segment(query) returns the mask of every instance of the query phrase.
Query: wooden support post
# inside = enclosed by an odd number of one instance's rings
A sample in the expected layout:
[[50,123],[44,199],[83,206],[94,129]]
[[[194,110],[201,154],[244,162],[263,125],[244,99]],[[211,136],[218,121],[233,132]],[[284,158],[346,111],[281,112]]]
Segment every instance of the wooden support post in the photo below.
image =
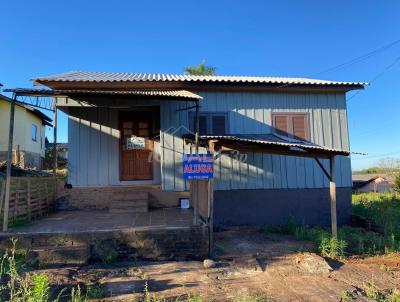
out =
[[54,110],[54,114],[53,133],[54,139],[53,148],[53,174],[56,175],[57,165],[57,107],[55,106]]
[[334,175],[335,175],[335,170],[334,163],[335,165],[334,157],[333,155],[330,159],[330,203],[331,219],[332,237],[337,238],[337,218],[336,197],[336,187]]
[[14,93],[11,103],[10,113],[9,126],[8,148],[7,159],[6,179],[5,194],[4,210],[3,227],[3,231],[7,231],[8,229],[9,211],[10,189],[11,172],[12,166],[12,152],[13,140],[14,128],[14,124],[15,104],[16,96]]
[[200,101],[196,100],[196,108],[195,119],[196,117],[195,124],[195,142],[196,154],[200,153],[199,152],[199,129],[200,123],[199,106],[199,102]]
[[54,106],[54,113],[53,132],[54,139],[53,146],[53,174],[55,182],[54,187],[54,199],[58,198],[57,197],[57,108],[56,104],[57,102],[57,98],[53,98]]
[[212,258],[213,254],[213,220],[214,200],[214,184],[212,179],[208,181],[208,218],[209,238],[209,257]]
[[198,195],[199,189],[199,185],[198,180],[191,180],[190,183],[190,191],[191,195],[190,197],[192,202],[193,210],[193,224],[196,225],[198,224],[198,201],[199,193]]

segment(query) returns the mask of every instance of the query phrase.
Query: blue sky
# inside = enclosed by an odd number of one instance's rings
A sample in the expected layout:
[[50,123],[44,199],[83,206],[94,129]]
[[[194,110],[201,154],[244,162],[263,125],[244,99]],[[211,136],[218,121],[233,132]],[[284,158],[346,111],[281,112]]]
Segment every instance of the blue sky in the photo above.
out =
[[[217,73],[221,75],[291,76],[301,77],[309,76],[367,53],[400,38],[400,26],[399,21],[400,1],[231,1],[102,1],[24,1],[3,1],[1,6],[2,16],[0,20],[1,41],[0,54],[0,82],[7,87],[31,87],[31,77],[47,75],[74,70],[157,73],[181,73],[185,65],[194,65],[205,58],[209,64],[217,67]],[[371,165],[382,157],[400,157],[400,133],[398,123],[400,108],[400,61],[362,92],[348,102],[351,150],[369,153],[366,157],[354,156],[353,170]],[[400,42],[392,47],[350,67],[318,75],[318,78],[351,81],[369,81],[380,73],[400,55]],[[59,141],[67,141],[67,118],[61,114],[59,125]],[[46,133],[51,138],[51,130]]]

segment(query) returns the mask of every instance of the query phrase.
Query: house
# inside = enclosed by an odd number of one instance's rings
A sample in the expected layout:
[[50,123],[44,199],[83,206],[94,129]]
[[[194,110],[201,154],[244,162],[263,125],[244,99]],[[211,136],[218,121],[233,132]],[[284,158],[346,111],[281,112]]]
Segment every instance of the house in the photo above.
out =
[[[18,165],[23,168],[28,168],[41,169],[45,153],[45,125],[52,127],[52,120],[40,111],[28,105],[17,102],[16,101],[15,112],[13,152],[13,163]],[[7,159],[8,142],[10,106],[11,99],[5,96],[0,94],[0,162]]]
[[357,193],[362,193],[375,192],[384,193],[393,191],[394,186],[394,182],[389,175],[369,174],[361,174],[359,175],[353,175],[353,191]]
[[285,224],[291,217],[299,223],[329,225],[331,217],[329,199],[330,175],[335,175],[338,223],[342,224],[350,221],[352,184],[346,102],[346,91],[363,88],[364,84],[356,82],[340,82],[300,78],[251,77],[243,76],[204,76],[91,72],[69,72],[35,79],[34,83],[51,89],[57,96],[57,107],[68,115],[68,181],[73,187],[69,195],[72,206],[109,207],[121,203],[121,193],[145,186],[159,189],[150,199],[149,207],[176,207],[185,192],[189,192],[189,182],[182,177],[182,154],[195,152],[191,138],[196,126],[196,104],[200,105],[199,114],[200,153],[215,152],[214,175],[214,225],[252,225]]
[[[68,143],[57,143],[56,146],[57,151],[57,155],[63,159],[68,159]],[[46,149],[52,150],[54,146],[54,143],[51,143],[46,140]]]

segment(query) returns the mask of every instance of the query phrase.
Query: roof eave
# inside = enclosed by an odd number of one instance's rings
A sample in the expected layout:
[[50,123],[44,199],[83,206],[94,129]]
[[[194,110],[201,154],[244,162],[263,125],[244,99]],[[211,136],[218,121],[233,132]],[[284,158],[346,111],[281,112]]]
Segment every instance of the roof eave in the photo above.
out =
[[34,84],[37,86],[45,86],[54,89],[121,89],[125,90],[132,89],[190,89],[199,91],[204,90],[221,90],[232,91],[236,90],[241,91],[245,90],[260,91],[311,91],[315,92],[322,91],[334,91],[345,92],[364,89],[366,83],[346,84],[286,84],[264,83],[230,82],[195,82],[173,81],[59,81],[40,79],[34,79]]

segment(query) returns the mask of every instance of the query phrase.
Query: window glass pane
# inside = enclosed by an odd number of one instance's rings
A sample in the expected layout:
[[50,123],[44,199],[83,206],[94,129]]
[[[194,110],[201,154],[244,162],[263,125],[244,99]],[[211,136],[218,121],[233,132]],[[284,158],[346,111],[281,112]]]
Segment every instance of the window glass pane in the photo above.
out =
[[34,141],[37,141],[37,126],[33,124],[32,125],[32,134],[31,132],[32,136],[32,140]]
[[149,124],[146,122],[139,122],[139,128],[149,128]]
[[218,116],[219,115],[216,115],[212,116],[212,134],[215,135],[225,135],[226,133],[226,118],[224,115]]
[[123,128],[133,128],[133,122],[123,122]]
[[203,115],[200,115],[199,124],[199,133],[200,135],[204,135],[208,134],[207,131],[207,116]]
[[143,137],[149,137],[149,130],[147,129],[139,129],[138,132],[138,136]]

